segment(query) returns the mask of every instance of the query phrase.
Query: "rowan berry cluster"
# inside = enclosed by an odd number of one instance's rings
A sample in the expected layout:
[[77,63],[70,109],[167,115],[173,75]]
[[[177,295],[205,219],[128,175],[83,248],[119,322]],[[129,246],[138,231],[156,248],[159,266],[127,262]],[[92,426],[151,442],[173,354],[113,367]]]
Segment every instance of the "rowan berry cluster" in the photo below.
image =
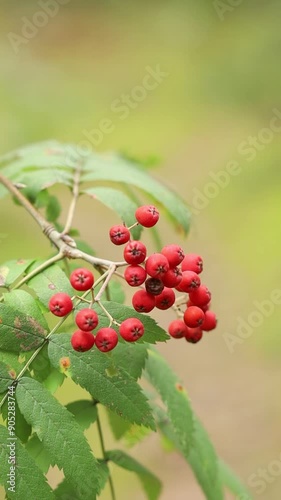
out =
[[[168,309],[175,304],[178,315],[183,318],[175,320],[170,323],[168,330],[173,338],[185,338],[188,342],[197,343],[202,337],[204,331],[212,331],[216,326],[217,322],[215,314],[209,310],[211,298],[211,294],[206,286],[201,284],[200,274],[203,270],[203,260],[198,254],[184,254],[183,250],[179,245],[171,244],[164,247],[159,253],[155,253],[147,257],[147,248],[141,241],[130,240],[130,228],[118,225],[110,228],[110,240],[117,245],[126,244],[123,252],[124,258],[128,265],[124,273],[125,280],[131,287],[141,287],[144,283],[144,288],[134,293],[131,304],[138,313],[150,313],[155,307],[162,310]],[[155,225],[159,218],[159,211],[153,206],[146,205],[138,208],[135,214],[137,223],[149,228]],[[189,300],[184,297],[176,303],[176,296],[173,288],[178,291],[189,295]],[[181,310],[180,305],[187,305],[184,314]]]
[[[133,295],[132,304],[137,313],[150,313],[155,307],[161,310],[167,310],[173,306],[179,318],[170,323],[168,329],[170,335],[174,338],[185,338],[188,342],[196,343],[202,338],[203,332],[213,330],[216,326],[217,322],[215,314],[209,310],[211,294],[207,287],[201,283],[199,275],[203,269],[203,262],[201,256],[194,254],[185,254],[180,245],[172,244],[163,247],[161,251],[147,256],[147,249],[143,242],[136,240],[132,240],[130,230],[139,224],[147,228],[153,227],[159,221],[159,212],[153,205],[146,205],[138,208],[135,213],[136,222],[129,228],[124,225],[115,225],[110,228],[109,235],[111,242],[116,245],[125,245],[123,253],[126,266],[124,278],[131,287],[141,287]],[[75,291],[91,292],[92,300],[88,302],[89,306],[78,311],[75,317],[76,324],[79,329],[72,334],[71,343],[74,349],[82,352],[90,349],[95,345],[101,352],[107,352],[113,349],[117,345],[120,335],[126,342],[135,342],[144,335],[144,324],[137,318],[128,318],[120,324],[108,315],[110,322],[109,327],[104,327],[93,333],[98,326],[99,320],[98,314],[92,307],[95,302],[94,291],[94,276],[87,268],[74,269],[70,276],[70,282]],[[68,315],[75,308],[71,297],[65,293],[58,293],[50,298],[49,309],[55,315],[61,317]],[[184,295],[177,298],[174,289]],[[113,322],[118,328],[118,333],[112,326]],[[182,311],[181,306],[185,306],[185,312]],[[78,296],[79,301],[84,300]]]
[[[111,351],[117,344],[119,339],[118,334],[111,326],[100,328],[94,335],[93,332],[99,324],[99,318],[97,313],[91,306],[94,302],[94,297],[91,304],[90,301],[90,307],[81,309],[77,313],[75,317],[75,323],[79,329],[74,332],[71,337],[71,345],[76,351],[83,352],[90,350],[95,345],[100,351],[105,352]],[[120,324],[115,323],[119,328],[119,334],[126,342],[133,342],[139,339],[144,333],[144,327],[141,321],[136,318],[128,318]],[[50,310],[55,316],[63,317],[67,315],[73,310],[74,306],[72,298],[67,293],[57,293],[50,298],[49,305]],[[94,276],[88,269],[84,268],[74,269],[70,276],[70,282],[74,290],[85,292],[91,290],[94,284]]]

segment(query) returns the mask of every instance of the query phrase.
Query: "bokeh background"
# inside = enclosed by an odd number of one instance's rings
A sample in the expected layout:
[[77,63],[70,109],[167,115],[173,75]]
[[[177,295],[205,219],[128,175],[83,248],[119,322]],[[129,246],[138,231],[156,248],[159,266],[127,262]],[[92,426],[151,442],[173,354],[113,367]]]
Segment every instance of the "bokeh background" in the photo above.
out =
[[[167,223],[161,222],[164,243],[179,241],[189,251],[202,253],[205,263],[205,278],[213,292],[213,303],[219,317],[219,328],[195,346],[171,342],[158,348],[180,375],[188,390],[194,408],[206,427],[220,456],[227,461],[246,483],[263,468],[268,472],[265,491],[261,494],[257,482],[248,485],[254,499],[279,500],[281,495],[281,427],[280,379],[281,375],[280,305],[274,303],[269,314],[255,315],[259,303],[271,299],[272,290],[281,290],[280,255],[281,107],[280,26],[281,4],[276,0],[213,1],[209,0],[78,1],[72,0],[59,7],[57,14],[28,38],[16,39],[11,33],[21,37],[27,18],[30,22],[42,9],[38,1],[2,1],[0,21],[1,86],[0,145],[1,154],[25,144],[50,138],[78,143],[85,140],[84,130],[98,129],[101,119],[110,119],[114,125],[112,132],[105,134],[96,146],[97,151],[118,150],[143,158],[154,156],[159,157],[159,165],[152,173],[175,188],[194,210],[189,238],[184,242]],[[182,458],[175,453],[164,453],[156,436],[151,436],[131,452],[159,475],[164,483],[163,500],[202,500],[203,495]],[[6,198],[0,202],[1,260],[49,254],[49,247],[29,217]],[[108,255],[107,228],[117,220],[112,213],[89,200],[82,200],[75,222],[83,236],[101,254]],[[147,65],[154,69],[158,66],[167,74],[159,85],[131,108],[125,120],[111,107],[124,94],[131,94],[147,74]],[[118,497],[123,500],[143,499],[137,480],[128,473],[113,469]],[[238,175],[229,175],[224,188],[212,177],[220,171],[225,172],[234,161]],[[74,400],[73,387],[69,381],[57,395],[63,401]],[[247,328],[246,338],[239,337],[239,320],[256,324]],[[55,485],[61,477],[59,470],[49,472],[50,482]],[[168,325],[169,312],[156,316],[163,326]],[[87,434],[95,448],[95,432],[92,428]],[[110,430],[106,427],[106,444],[112,446]],[[101,500],[110,498],[106,489]],[[69,198],[63,193],[65,207]]]

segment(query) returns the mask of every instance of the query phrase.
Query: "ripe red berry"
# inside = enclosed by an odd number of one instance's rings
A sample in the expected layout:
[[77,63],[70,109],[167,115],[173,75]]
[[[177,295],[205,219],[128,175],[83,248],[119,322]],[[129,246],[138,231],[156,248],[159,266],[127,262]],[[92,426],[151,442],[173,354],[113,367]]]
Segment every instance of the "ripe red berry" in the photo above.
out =
[[161,294],[155,297],[155,304],[158,309],[164,310],[168,309],[174,304],[175,300],[175,295],[174,291],[170,288],[165,287]]
[[202,326],[201,324],[201,329],[205,331],[210,331],[216,328],[217,324],[217,319],[215,314],[211,311],[207,311],[205,312],[205,316]]
[[192,292],[192,291],[200,286],[201,282],[200,278],[199,278],[198,274],[192,271],[184,271],[182,274],[182,279],[180,283],[176,288],[179,291],[186,293]]
[[122,322],[119,329],[120,334],[124,340],[128,342],[132,342],[136,341],[143,336],[144,332],[144,326],[140,320],[136,318],[129,318]]
[[114,349],[118,342],[118,336],[117,332],[113,329],[109,327],[104,327],[99,330],[96,335],[96,346],[100,351],[105,352],[112,351],[110,350]]
[[193,303],[195,305],[199,307],[207,305],[210,302],[211,298],[211,294],[207,287],[204,285],[202,285],[197,288],[191,292],[189,294],[190,299]]
[[200,328],[191,328],[187,327],[187,331],[185,335],[185,339],[189,342],[192,343],[196,343],[200,341],[203,335],[202,329]]
[[140,264],[145,260],[147,251],[145,246],[142,242],[133,240],[133,241],[128,242],[124,249],[124,259],[127,263],[132,264]]
[[192,307],[187,308],[185,312],[184,313],[184,321],[187,326],[191,328],[195,328],[199,326],[203,323],[205,316],[204,312],[200,308],[195,306],[190,306]]
[[186,254],[182,262],[182,271],[193,271],[199,274],[203,271],[203,262],[202,257],[196,254]]
[[52,296],[49,302],[49,308],[52,313],[57,316],[61,317],[65,316],[72,311],[73,306],[71,298],[68,294],[60,292]]
[[87,331],[91,331],[97,327],[99,321],[97,313],[93,310],[88,308],[86,308],[81,310],[76,314],[75,321],[80,330]]
[[90,350],[93,346],[95,342],[95,337],[91,333],[84,331],[78,330],[73,333],[73,334],[71,338],[71,342],[73,349],[79,352],[84,352]]
[[148,278],[145,282],[145,286],[147,293],[152,294],[150,295],[156,296],[161,294],[164,288],[164,284],[163,283],[160,279],[156,278]]
[[142,267],[138,265],[131,265],[126,268],[124,275],[125,279],[129,285],[133,287],[138,286],[139,286],[144,283],[145,280],[147,275],[146,270]]
[[[197,307],[200,307],[205,313],[208,310],[210,306],[210,301],[209,303],[203,306],[201,306],[197,305]],[[189,299],[187,302],[187,307],[194,306],[195,306],[195,304]]]
[[70,282],[72,286],[75,290],[82,291],[86,291],[90,289],[93,286],[94,282],[94,277],[92,273],[92,272],[85,268],[78,268],[73,271],[70,276]]
[[159,218],[159,212],[154,205],[145,205],[138,208],[135,213],[136,220],[143,226],[148,228],[152,227],[158,222]]
[[117,245],[121,245],[127,243],[130,239],[130,231],[125,226],[121,225],[116,225],[112,227],[111,226],[109,233],[110,239],[113,244]]
[[168,270],[161,279],[162,279],[163,283],[166,287],[171,288],[177,287],[181,283],[182,277],[182,273],[179,267],[175,267]]
[[178,338],[183,338],[187,332],[187,327],[183,321],[179,319],[176,319],[169,324],[168,331],[170,335],[174,338],[180,339]]
[[167,259],[171,268],[173,268],[177,266],[183,261],[184,257],[184,251],[179,245],[171,244],[166,246],[161,250],[161,252]]
[[169,265],[168,261],[166,257],[160,253],[155,253],[148,257],[148,258],[145,265],[147,273],[152,277],[157,278],[162,278],[164,275],[169,269]]
[[149,294],[145,291],[143,290],[139,290],[133,295],[132,302],[134,309],[138,312],[149,313],[155,306],[155,298],[154,296]]

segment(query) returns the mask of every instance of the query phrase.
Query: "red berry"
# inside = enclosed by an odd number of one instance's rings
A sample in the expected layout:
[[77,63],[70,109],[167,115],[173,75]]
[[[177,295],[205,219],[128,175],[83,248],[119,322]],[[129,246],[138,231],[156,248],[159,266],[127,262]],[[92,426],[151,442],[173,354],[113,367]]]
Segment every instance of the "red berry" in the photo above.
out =
[[142,242],[138,241],[131,241],[125,246],[124,251],[124,259],[127,263],[132,264],[140,264],[145,260],[147,251],[145,246]]
[[160,279],[156,278],[148,278],[145,282],[145,286],[147,293],[152,295],[155,296],[160,295],[162,292],[164,288],[164,284],[163,283]]
[[192,271],[184,271],[182,274],[182,279],[180,283],[176,289],[181,292],[188,293],[199,287],[201,283],[201,281],[197,273],[196,273]]
[[159,212],[154,205],[145,205],[138,208],[135,213],[136,220],[143,226],[148,228],[152,227],[158,222],[159,218]]
[[118,336],[117,332],[113,329],[109,327],[104,327],[106,328],[102,328],[97,332],[96,337],[96,346],[100,351],[105,352],[112,351],[110,350],[114,349],[118,342]]
[[172,244],[165,246],[161,251],[161,252],[167,259],[171,268],[173,268],[179,265],[183,260],[184,258],[184,253],[183,249],[179,246],[174,244]]
[[80,330],[87,331],[91,331],[97,327],[99,321],[97,313],[94,310],[86,308],[81,310],[76,314],[75,321]]
[[82,291],[86,291],[90,289],[93,286],[94,282],[94,277],[92,273],[92,272],[85,268],[78,268],[73,271],[70,276],[70,282],[72,286],[75,290]]
[[[198,306],[200,305],[196,306],[199,307],[205,312],[209,309],[210,305],[210,301],[209,303],[203,306]],[[187,307],[194,306],[196,305],[189,299],[187,302]]]
[[111,242],[116,245],[121,245],[127,243],[130,239],[130,231],[125,226],[121,225],[116,225],[110,228],[109,234]]
[[172,321],[169,326],[168,329],[169,334],[174,338],[183,338],[187,332],[187,327],[183,321],[179,319],[175,319],[177,320]]
[[205,313],[205,317],[202,325],[201,326],[202,330],[206,331],[210,331],[216,328],[217,324],[217,319],[215,314],[211,311],[206,311]]
[[179,267],[175,267],[170,269],[165,273],[161,279],[162,279],[163,283],[166,287],[171,288],[177,287],[181,283],[182,277],[182,273]]
[[155,304],[158,309],[164,310],[168,309],[174,304],[175,300],[175,295],[174,291],[170,288],[165,287],[161,294],[155,297]]
[[157,278],[162,278],[164,275],[169,269],[169,265],[168,261],[166,257],[160,253],[155,253],[148,257],[148,258],[145,265],[147,273],[152,277]]
[[191,328],[187,327],[187,331],[185,335],[185,339],[189,342],[192,343],[196,343],[200,341],[203,335],[202,329],[200,328]]
[[199,326],[203,323],[205,316],[204,312],[200,308],[195,306],[190,306],[192,307],[187,308],[184,314],[184,321],[187,326],[191,328],[195,328]]
[[201,285],[196,289],[189,293],[190,300],[194,303],[193,304],[199,307],[207,305],[210,302],[211,298],[211,294],[207,287],[205,285]]
[[132,302],[134,308],[137,312],[141,312],[148,313],[155,307],[155,298],[154,296],[149,294],[145,291],[143,290],[139,290],[133,295]]
[[128,342],[132,342],[136,341],[143,336],[144,332],[144,326],[141,321],[136,318],[130,318],[128,319],[127,319],[121,323],[119,331],[122,338]]
[[182,262],[182,271],[193,271],[199,274],[203,271],[203,262],[202,257],[196,254],[186,254]]
[[65,316],[72,311],[73,306],[71,298],[68,294],[64,293],[58,293],[54,295],[50,298],[49,304],[49,308],[52,313],[57,316],[61,317]]
[[134,287],[143,284],[146,278],[147,274],[144,268],[138,265],[131,265],[126,268],[124,275],[125,279],[130,286]]
[[93,346],[95,342],[95,337],[91,333],[84,331],[78,330],[73,333],[73,334],[71,338],[71,342],[73,349],[79,352],[84,352],[90,350]]

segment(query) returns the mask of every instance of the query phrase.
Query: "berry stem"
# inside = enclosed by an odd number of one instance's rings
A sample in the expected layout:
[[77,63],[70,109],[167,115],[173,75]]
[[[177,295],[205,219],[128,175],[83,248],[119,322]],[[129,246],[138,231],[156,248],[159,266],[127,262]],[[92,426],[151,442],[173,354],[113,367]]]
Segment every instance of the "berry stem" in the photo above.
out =
[[[98,406],[97,408],[97,420],[96,418],[98,432],[100,443],[102,454],[103,459],[106,461],[107,461],[105,445],[104,440],[101,423],[99,415]],[[110,473],[109,472],[108,481],[109,485],[111,494],[111,498],[112,500],[116,500],[116,498],[113,481]]]
[[[110,280],[115,272],[116,270],[117,265],[114,263],[112,263],[108,270],[106,278],[97,295],[96,296],[95,301],[98,303],[101,297],[108,285]],[[104,278],[104,275],[103,276]]]

